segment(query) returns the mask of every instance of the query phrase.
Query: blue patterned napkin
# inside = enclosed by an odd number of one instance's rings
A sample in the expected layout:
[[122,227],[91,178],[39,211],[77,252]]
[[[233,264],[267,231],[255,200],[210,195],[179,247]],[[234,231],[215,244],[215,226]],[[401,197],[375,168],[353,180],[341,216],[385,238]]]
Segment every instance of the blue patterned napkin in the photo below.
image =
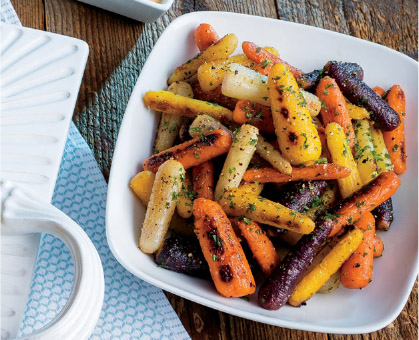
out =
[[[105,210],[107,186],[90,149],[72,122],[60,169],[52,203],[75,220],[85,230],[97,249],[102,261],[105,278],[105,294],[103,307],[99,321],[90,339],[100,340],[111,339],[190,339],[179,319],[165,296],[161,290],[137,278],[124,269],[112,255],[107,243],[105,232]],[[19,334],[21,336],[31,333],[53,319],[64,306],[70,294],[73,280],[73,263],[70,252],[63,242],[46,233],[42,238],[31,291]],[[19,20],[9,0],[1,0],[0,21],[20,25]]]

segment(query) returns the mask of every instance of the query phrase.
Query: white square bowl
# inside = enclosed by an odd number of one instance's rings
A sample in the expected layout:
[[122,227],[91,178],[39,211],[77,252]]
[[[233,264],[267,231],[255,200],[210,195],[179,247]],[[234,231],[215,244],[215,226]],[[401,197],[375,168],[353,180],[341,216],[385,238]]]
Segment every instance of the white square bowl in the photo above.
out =
[[[124,267],[138,277],[165,290],[209,307],[248,319],[283,327],[320,332],[351,334],[366,333],[381,329],[393,321],[401,311],[409,296],[417,274],[418,202],[418,173],[417,118],[418,66],[413,59],[383,46],[326,30],[278,20],[232,13],[214,12],[195,12],[180,17],[172,22],[163,33],[151,53],[135,86],[122,123],[113,159],[108,192],[107,211],[107,239],[113,254]],[[406,127],[408,162],[408,169],[402,176],[402,185],[394,196],[395,221],[389,231],[380,235],[385,245],[384,256],[375,260],[373,282],[364,290],[352,290],[341,288],[329,295],[316,295],[299,309],[287,305],[277,311],[268,311],[258,306],[256,296],[252,296],[249,302],[239,299],[223,298],[216,292],[211,282],[176,273],[157,267],[152,257],[144,254],[136,246],[145,211],[144,207],[129,190],[128,183],[131,177],[141,170],[143,162],[151,153],[158,120],[158,115],[146,108],[142,99],[147,90],[165,89],[167,79],[175,67],[192,57],[198,52],[193,37],[194,29],[203,22],[212,24],[220,36],[230,33],[236,33],[240,42],[247,40],[255,42],[260,46],[275,46],[283,59],[307,72],[321,68],[329,60],[341,60],[359,63],[363,67],[367,84],[388,89],[394,84],[400,84],[406,93]]]
[[152,22],[156,20],[166,12],[172,5],[174,0],[162,0],[160,4],[151,0],[78,0],[81,2],[87,3],[89,4],[133,19],[147,23]]

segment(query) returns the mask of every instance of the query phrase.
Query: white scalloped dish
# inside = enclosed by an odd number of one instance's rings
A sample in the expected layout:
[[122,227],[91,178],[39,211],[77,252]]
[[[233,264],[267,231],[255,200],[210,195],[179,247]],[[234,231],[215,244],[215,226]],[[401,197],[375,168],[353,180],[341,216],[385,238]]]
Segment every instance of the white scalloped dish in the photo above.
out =
[[0,170],[1,194],[1,339],[16,338],[29,294],[37,257],[41,233],[50,233],[61,239],[71,250],[75,268],[73,288],[66,305],[52,322],[23,338],[58,339],[62,337],[84,339],[88,337],[93,330],[99,317],[103,301],[104,283],[102,266],[96,250],[83,229],[63,213],[50,204],[69,128],[88,54],[88,45],[81,40],[32,29],[1,23],[0,30],[2,39],[0,48],[1,58],[0,69],[1,103],[1,166]]
[[[396,318],[406,303],[417,275],[417,223],[418,219],[417,202],[418,172],[417,131],[418,93],[417,62],[404,55],[380,45],[348,36],[312,27],[283,21],[231,13],[209,12],[199,12],[185,15],[173,21],[161,36],[150,55],[135,86],[122,123],[114,155],[109,185],[107,208],[107,236],[111,250],[120,263],[133,274],[161,288],[188,299],[215,309],[252,320],[283,327],[320,332],[353,334],[370,332],[383,328]],[[143,162],[151,153],[158,116],[145,107],[142,99],[146,91],[167,88],[166,81],[173,69],[198,53],[193,36],[194,29],[202,22],[213,24],[220,36],[235,32],[240,43],[245,40],[252,41],[261,46],[275,46],[283,59],[307,72],[320,68],[329,60],[339,60],[359,63],[364,68],[365,82],[371,86],[380,86],[386,89],[395,84],[400,84],[404,90],[407,98],[406,113],[406,128],[408,159],[408,169],[402,176],[402,184],[394,197],[395,221],[388,232],[379,234],[385,245],[384,256],[375,260],[373,282],[364,290],[352,290],[340,288],[331,294],[316,295],[300,308],[285,306],[277,311],[264,310],[257,304],[256,296],[252,296],[249,302],[239,299],[229,299],[221,297],[210,282],[158,268],[151,257],[144,254],[137,247],[139,232],[144,216],[145,209],[128,188],[129,179],[142,169]]]

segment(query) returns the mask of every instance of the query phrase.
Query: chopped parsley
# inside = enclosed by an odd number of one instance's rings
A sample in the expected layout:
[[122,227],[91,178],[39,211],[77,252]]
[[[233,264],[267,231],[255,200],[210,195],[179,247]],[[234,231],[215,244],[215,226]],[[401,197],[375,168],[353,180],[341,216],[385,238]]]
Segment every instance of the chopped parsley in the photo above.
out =
[[243,217],[243,220],[247,225],[251,225],[251,220],[245,217]]
[[315,162],[318,164],[326,164],[328,160],[326,159],[328,158],[320,158]]
[[248,210],[250,210],[252,212],[256,211],[257,207],[256,204],[248,203],[248,208],[249,206]]

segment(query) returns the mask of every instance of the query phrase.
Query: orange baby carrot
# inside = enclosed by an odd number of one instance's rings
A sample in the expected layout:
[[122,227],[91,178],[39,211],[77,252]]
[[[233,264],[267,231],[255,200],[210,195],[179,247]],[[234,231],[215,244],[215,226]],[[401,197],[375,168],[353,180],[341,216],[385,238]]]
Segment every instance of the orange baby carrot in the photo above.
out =
[[203,198],[199,198],[194,201],[193,213],[195,218],[195,227],[194,231],[198,238],[205,258],[208,263],[213,281],[218,292],[225,297],[239,297],[251,294],[255,292],[256,286],[255,281],[248,263],[241,246],[226,215],[218,203]]
[[197,192],[198,197],[205,198],[213,201],[214,193],[214,168],[212,160],[207,161],[202,163],[192,168],[193,180],[193,188],[195,192]]
[[384,95],[385,91],[384,89],[378,86],[377,86],[373,88],[373,91],[379,95],[381,98]]
[[343,226],[351,224],[359,219],[364,214],[371,211],[392,196],[396,191],[400,185],[401,182],[399,177],[393,172],[384,172],[352,195],[348,197],[330,211],[325,217],[328,218],[333,218],[334,226],[328,237],[333,236],[340,232]]
[[169,159],[174,159],[178,161],[183,165],[185,169],[198,165],[208,160],[228,152],[232,144],[232,138],[230,134],[224,130],[218,129],[204,136],[196,138],[175,146],[159,153],[148,157],[144,163],[144,169],[156,173],[160,165]]
[[402,174],[406,169],[406,149],[404,129],[405,103],[405,96],[404,92],[399,85],[393,85],[390,90],[388,94],[386,99],[391,108],[393,108],[399,115],[401,120],[401,124],[395,129],[391,131],[383,131],[384,141],[391,159],[392,164],[393,162],[395,174]]
[[196,29],[194,33],[195,42],[200,51],[204,50],[211,45],[219,40],[219,37],[217,33],[213,27],[209,24],[201,23]]
[[384,249],[384,245],[381,239],[376,235],[375,236],[373,240],[373,244],[374,258],[377,257],[381,257],[383,253]]
[[323,103],[320,111],[324,126],[331,122],[335,122],[341,125],[350,143],[349,143],[352,149],[355,144],[355,135],[351,119],[349,115],[345,99],[336,82],[333,78],[326,76],[321,79],[316,89],[316,94]]
[[290,65],[286,62],[277,56],[271,53],[251,42],[246,41],[242,43],[242,48],[247,57],[252,60],[259,64],[261,64],[259,69],[257,69],[258,72],[265,75],[268,75],[271,68],[273,64],[280,63],[288,65],[291,72],[294,76],[296,78],[300,77],[303,73],[300,69]]
[[237,227],[248,245],[259,266],[266,277],[268,277],[277,266],[279,264],[280,260],[279,256],[274,247],[271,241],[262,229],[259,224],[246,218],[238,219],[240,218],[232,218],[231,221],[233,227]]
[[270,134],[274,133],[274,127],[270,108],[247,100],[239,100],[237,103],[233,112],[233,119],[236,123],[241,124],[245,124],[247,123],[255,126],[261,131]]
[[341,269],[341,275],[340,277],[342,285],[346,288],[356,289],[356,288],[360,289],[365,287],[372,281],[373,269],[374,247],[375,225],[375,221],[373,216],[369,211],[368,213],[363,214],[359,221],[354,224],[356,228],[360,229],[363,233],[363,240],[357,249],[343,265]]
[[250,169],[245,172],[243,179],[247,182],[252,182],[256,181],[262,183],[281,183],[302,180],[328,180],[346,177],[350,174],[350,170],[342,166],[332,163],[328,164],[321,164],[300,168],[293,167],[290,176],[280,173],[277,169],[270,168]]

